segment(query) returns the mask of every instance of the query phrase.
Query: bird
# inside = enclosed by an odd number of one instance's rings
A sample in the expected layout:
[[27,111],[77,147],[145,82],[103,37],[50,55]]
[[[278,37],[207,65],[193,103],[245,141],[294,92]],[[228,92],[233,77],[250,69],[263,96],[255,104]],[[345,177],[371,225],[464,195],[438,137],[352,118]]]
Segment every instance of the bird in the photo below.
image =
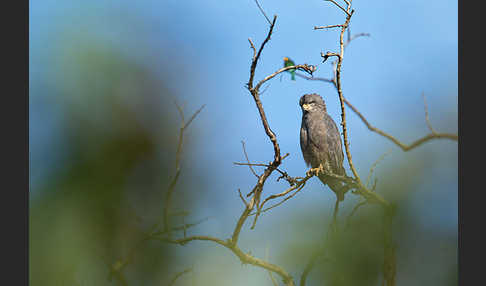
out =
[[[290,58],[286,57],[285,57],[283,58],[284,62],[284,67],[293,66],[295,66],[294,60],[293,62]],[[290,69],[288,70],[291,74],[291,80],[295,80],[295,69]]]
[[[300,145],[304,160],[307,166],[314,168],[318,168],[322,165],[323,169],[330,171],[335,175],[346,176],[345,170],[343,166],[344,154],[343,154],[341,137],[339,131],[335,122],[327,112],[326,105],[322,97],[318,94],[305,94],[300,98],[299,102],[302,112],[302,120],[300,132]],[[327,185],[337,195],[337,203],[344,200],[344,195],[347,189],[341,181],[319,172],[318,177],[323,184]]]

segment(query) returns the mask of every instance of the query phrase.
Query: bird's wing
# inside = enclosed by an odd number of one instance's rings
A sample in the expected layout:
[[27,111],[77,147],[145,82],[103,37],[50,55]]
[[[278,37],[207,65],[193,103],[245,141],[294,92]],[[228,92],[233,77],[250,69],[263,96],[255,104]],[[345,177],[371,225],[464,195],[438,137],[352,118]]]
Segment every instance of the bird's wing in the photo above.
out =
[[305,123],[305,121],[303,118],[300,132],[300,145],[304,159],[305,162],[307,166],[309,166],[311,162],[308,153],[308,147],[309,143],[308,136],[307,127]]
[[294,66],[295,64],[292,60],[288,59],[287,61],[284,61],[284,65],[285,67],[290,66]]
[[326,113],[324,116],[324,120],[326,128],[326,141],[328,146],[328,150],[327,152],[329,160],[330,165],[333,171],[334,172],[339,175],[344,175],[345,171],[343,167],[344,154],[343,154],[341,137],[338,129],[333,119]]
[[326,122],[322,118],[322,114],[314,113],[316,114],[309,114],[306,120],[307,129],[308,133],[308,140],[309,148],[313,148],[315,150],[313,153],[315,157],[316,162],[323,162],[328,159],[326,155],[328,146],[327,147],[326,128]]

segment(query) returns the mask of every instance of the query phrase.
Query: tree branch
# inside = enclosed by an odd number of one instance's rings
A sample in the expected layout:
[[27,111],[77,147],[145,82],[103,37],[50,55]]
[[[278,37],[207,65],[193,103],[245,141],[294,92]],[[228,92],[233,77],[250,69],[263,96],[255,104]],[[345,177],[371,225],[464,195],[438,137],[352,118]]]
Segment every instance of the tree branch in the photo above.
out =
[[175,175],[171,181],[168,188],[166,198],[164,205],[163,216],[164,227],[164,231],[168,232],[170,237],[170,229],[171,231],[169,216],[169,212],[172,196],[180,174],[180,160],[182,152],[183,140],[184,132],[195,118],[201,111],[206,105],[203,105],[193,114],[187,123],[184,120],[184,113],[181,107],[175,102],[176,106],[179,111],[181,118],[181,126],[179,132],[179,137],[177,150],[176,155],[176,163],[175,167],[176,171]]
[[[390,140],[404,151],[409,151],[423,144],[424,143],[434,139],[447,139],[455,141],[458,141],[458,135],[450,133],[440,133],[435,131],[420,138],[407,145],[403,143],[391,135],[370,124],[367,120],[358,109],[354,106],[345,98],[343,98],[345,104],[357,115],[370,131],[374,132]],[[333,84],[333,85],[337,90],[337,85],[335,82],[335,78],[331,79],[319,77],[312,77],[301,74],[296,73],[296,75],[303,78],[308,80],[312,80],[321,81]],[[428,113],[426,113],[426,121],[428,117]]]
[[174,285],[177,279],[183,275],[187,273],[192,271],[192,268],[188,268],[176,274],[169,284],[169,286],[170,286]]
[[[349,18],[351,15],[347,9],[345,9],[336,2],[333,0],[324,0],[327,1],[332,2],[334,4],[338,7],[344,12],[346,13]],[[348,6],[349,8],[349,4],[347,1]]]
[[255,2],[259,9],[270,25],[272,25],[272,23],[262,8],[257,0],[255,0]]
[[239,258],[242,263],[246,264],[250,264],[255,266],[260,267],[273,272],[279,275],[283,280],[286,285],[290,286],[294,286],[293,280],[292,276],[280,267],[276,265],[255,257],[249,254],[243,252],[231,239],[226,241],[216,238],[209,236],[191,236],[186,238],[178,239],[171,239],[163,237],[154,238],[164,242],[175,244],[184,245],[189,242],[197,240],[202,241],[211,241],[216,243],[230,250]]
[[315,251],[317,252],[314,252],[306,266],[301,276],[300,282],[300,286],[305,286],[307,277],[310,272],[313,268],[318,258],[321,254],[321,252],[319,251]]

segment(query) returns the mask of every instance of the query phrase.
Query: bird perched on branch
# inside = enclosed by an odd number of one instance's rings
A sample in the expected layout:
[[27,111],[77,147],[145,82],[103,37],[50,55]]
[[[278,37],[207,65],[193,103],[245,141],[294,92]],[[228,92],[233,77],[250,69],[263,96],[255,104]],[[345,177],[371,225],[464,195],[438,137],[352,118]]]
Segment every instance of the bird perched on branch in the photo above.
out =
[[[283,58],[284,62],[284,67],[293,66],[295,66],[295,64],[292,60],[287,57],[285,57]],[[295,80],[295,69],[291,69],[287,71],[290,72],[291,76],[291,80]]]
[[346,176],[343,166],[344,153],[343,155],[342,143],[339,131],[336,124],[327,112],[325,103],[321,96],[317,94],[305,94],[300,99],[299,104],[302,110],[302,122],[300,132],[300,144],[303,156],[308,167],[310,164],[312,168],[318,168],[322,165],[318,175],[320,180],[334,191],[339,202],[343,200],[346,189],[342,182],[335,178],[330,177],[320,171],[331,172],[336,175]]

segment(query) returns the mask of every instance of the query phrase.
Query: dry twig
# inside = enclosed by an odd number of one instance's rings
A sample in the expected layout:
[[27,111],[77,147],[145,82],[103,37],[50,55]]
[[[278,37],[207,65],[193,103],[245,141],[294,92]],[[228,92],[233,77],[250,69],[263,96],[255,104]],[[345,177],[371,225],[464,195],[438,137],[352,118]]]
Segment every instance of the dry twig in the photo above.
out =
[[256,173],[252,166],[254,165],[250,164],[250,163],[247,152],[246,151],[245,145],[244,141],[241,141],[243,150],[244,152],[244,154],[248,164],[247,164],[249,167],[251,171],[257,178],[259,177]]
[[188,268],[176,274],[173,278],[169,284],[169,286],[170,286],[174,285],[177,279],[183,275],[192,271],[192,268]]
[[255,0],[255,2],[261,12],[269,24],[272,25],[272,23],[264,11],[263,8],[262,8],[257,0]]
[[185,122],[184,117],[184,113],[181,107],[175,102],[176,106],[179,111],[181,118],[181,126],[179,132],[179,137],[177,150],[176,155],[176,166],[175,164],[176,173],[174,177],[171,181],[169,185],[164,206],[163,217],[164,227],[164,231],[169,233],[169,237],[171,234],[170,229],[171,231],[169,216],[169,212],[172,196],[179,178],[180,174],[180,160],[182,152],[183,140],[184,132],[189,126],[194,119],[201,111],[206,105],[203,105],[195,112],[187,122]]

